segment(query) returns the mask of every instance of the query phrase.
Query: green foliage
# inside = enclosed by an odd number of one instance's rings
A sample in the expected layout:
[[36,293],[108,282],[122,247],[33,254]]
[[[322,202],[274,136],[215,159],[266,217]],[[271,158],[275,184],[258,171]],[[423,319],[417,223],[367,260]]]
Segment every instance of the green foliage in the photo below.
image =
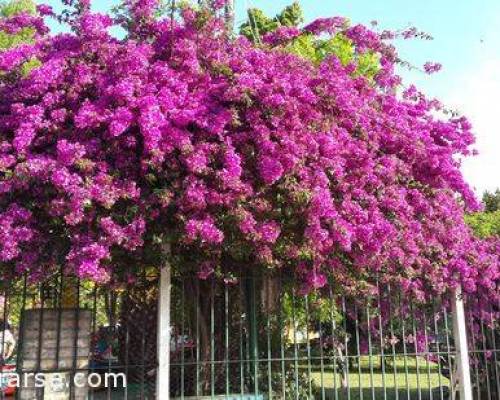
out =
[[473,230],[476,235],[481,238],[486,238],[494,236],[500,236],[500,190],[498,189],[494,192],[490,192],[486,191],[483,196],[483,201],[485,208],[484,212],[470,214],[465,216],[465,221]]
[[352,43],[348,38],[341,34],[338,34],[333,37],[329,39],[325,40],[319,40],[315,45],[319,60],[320,62],[329,55],[334,54],[339,58],[343,65],[346,65],[352,61],[355,56],[355,51],[354,47]]
[[336,55],[344,66],[354,61],[357,66],[356,75],[361,75],[371,79],[375,76],[379,69],[379,60],[378,55],[372,52],[360,53],[356,53],[355,47],[350,39],[340,33],[328,39],[320,39],[310,34],[303,34],[292,42],[286,49],[291,52],[301,57],[309,60],[316,64],[320,63],[326,58],[331,55]]
[[[331,55],[337,56],[344,66],[354,62],[357,66],[355,75],[365,76],[369,79],[373,78],[379,70],[379,56],[373,52],[358,53],[352,41],[343,34],[339,33],[330,38],[318,38],[317,36],[307,33],[303,33],[286,46],[285,50],[305,59],[309,60],[315,64],[319,64],[326,58]],[[241,25],[240,29],[240,33],[255,42],[260,42],[262,36],[275,30],[282,26],[297,27],[303,22],[303,12],[299,4],[296,2],[286,8],[274,18],[267,17],[262,10],[254,8],[248,11],[248,21]]]
[[[10,34],[0,30],[0,50],[9,49],[24,43],[32,43],[34,40],[35,32],[34,28],[27,27],[14,34]],[[0,2],[0,18],[9,18],[23,12],[31,14],[36,14],[36,3],[32,0],[12,0],[8,2]],[[25,76],[33,69],[41,65],[37,59],[31,59],[22,65],[20,71],[21,75]]]
[[380,69],[379,56],[371,51],[366,53],[360,54],[356,56],[356,60],[357,64],[356,74],[360,76],[364,76],[370,79],[374,78]]
[[476,235],[482,238],[485,238],[493,236],[500,236],[500,210],[494,212],[474,213],[465,217],[467,224],[472,228]]
[[30,73],[29,72],[38,67],[41,66],[41,63],[38,59],[34,58],[33,58],[28,61],[24,63],[21,67],[20,71],[22,76],[26,76]]
[[285,323],[294,325],[298,329],[304,329],[309,326],[310,327],[312,322],[329,323],[333,321],[338,324],[341,322],[342,318],[339,310],[334,300],[319,293],[313,292],[306,296],[294,296],[289,292],[285,292],[283,296],[282,313]]
[[303,12],[301,7],[298,2],[294,2],[292,5],[288,6],[280,13],[273,18],[267,17],[262,10],[255,8],[248,9],[248,21],[242,24],[240,28],[240,34],[244,35],[250,40],[255,41],[259,41],[261,36],[274,31],[281,26],[295,27],[299,25],[303,22]]
[[6,33],[7,32],[0,31],[0,50],[8,49],[16,46],[23,43],[29,43],[33,41],[34,33],[34,28],[23,28],[21,31],[14,35]]
[[31,14],[35,14],[36,10],[36,3],[32,0],[12,0],[10,1],[0,1],[0,17],[8,18],[20,13],[25,12]]
[[500,209],[500,189],[498,189],[494,192],[489,193],[491,192],[486,191],[483,196],[483,202],[485,206],[485,211],[488,212],[492,212],[499,211]]
[[278,14],[276,18],[279,22],[281,26],[289,26],[287,27],[297,26],[302,23],[304,20],[302,8],[298,2],[294,2],[292,5],[288,6],[279,14]]
[[[35,3],[31,0],[13,0],[9,2],[0,2],[0,18],[9,18],[14,16],[19,13],[26,12],[33,15],[36,11]],[[15,34],[10,34],[0,30],[0,50],[14,47],[22,43],[29,43],[33,41],[35,32],[34,28],[25,28]]]

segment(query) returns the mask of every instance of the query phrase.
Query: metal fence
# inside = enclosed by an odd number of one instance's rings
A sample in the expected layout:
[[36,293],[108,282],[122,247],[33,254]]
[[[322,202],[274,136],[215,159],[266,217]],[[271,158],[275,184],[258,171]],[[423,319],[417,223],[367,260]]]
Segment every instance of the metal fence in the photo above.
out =
[[[282,277],[240,279],[235,282],[201,281],[191,278],[174,279],[173,288],[174,332],[175,344],[171,357],[171,393],[173,397],[223,396],[227,398],[330,399],[451,399],[457,388],[456,373],[456,353],[449,299],[437,299],[423,307],[387,288],[383,294],[361,299],[336,296],[328,289],[314,294],[304,295]],[[468,311],[469,342],[474,394],[475,399],[500,399],[499,368],[500,352],[496,345],[500,335],[496,323],[476,322]]]
[[[456,386],[456,354],[449,300],[437,298],[424,307],[388,288],[382,294],[364,298],[336,296],[328,289],[312,294],[303,294],[284,277],[241,278],[227,281],[174,276],[172,281],[170,365],[170,397],[177,398],[300,399],[385,399],[452,399]],[[25,281],[5,283],[0,288],[0,319],[6,329],[0,331],[0,353],[9,359],[0,358],[4,381],[0,399],[8,398],[13,374],[60,374],[69,385],[36,387],[32,376],[26,387],[15,388],[18,399],[154,399],[157,362],[157,312],[158,276],[145,270],[143,275],[130,284],[102,287],[57,275],[42,284],[32,285]],[[476,321],[471,312],[467,311],[470,364],[474,399],[500,399],[500,350],[496,348],[500,338],[497,322]],[[106,374],[123,375],[125,384],[106,381]],[[73,378],[78,374],[88,382],[81,387],[75,386]],[[12,342],[11,337],[15,342],[14,352],[10,357]]]
[[[14,282],[2,282],[0,289],[0,321],[2,325],[0,332],[0,366],[2,374],[2,388],[0,398],[60,400],[65,399],[154,399],[156,367],[156,321],[157,275],[146,272],[130,285],[102,286],[56,275],[40,284],[31,284],[25,280]],[[37,373],[40,380],[34,381]]]

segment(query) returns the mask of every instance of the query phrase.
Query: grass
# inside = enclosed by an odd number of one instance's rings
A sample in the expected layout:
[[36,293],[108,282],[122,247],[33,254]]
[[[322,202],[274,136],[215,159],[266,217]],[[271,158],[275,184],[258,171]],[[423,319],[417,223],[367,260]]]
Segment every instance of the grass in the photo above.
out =
[[[372,369],[370,363],[369,357],[362,357],[359,371],[357,365],[351,366],[348,376],[348,389],[342,387],[341,383],[342,377],[338,369],[335,375],[332,366],[325,366],[321,373],[321,366],[311,366],[311,377],[319,389],[319,394],[316,398],[322,398],[324,390],[324,399],[343,400],[383,400],[405,400],[448,399],[449,380],[439,372],[439,364],[429,362],[422,358],[418,358],[418,369],[416,358],[406,358],[406,364],[404,358],[397,358],[394,364],[391,359],[385,367],[385,374],[382,373],[380,360],[376,357],[372,358]],[[307,372],[308,368],[305,364],[300,367]]]
[[[358,365],[352,365],[348,375],[349,384],[348,389],[342,387],[342,378],[340,370],[337,368],[335,373],[332,365],[326,365],[326,358],[322,369],[317,359],[310,367],[310,376],[317,388],[314,396],[314,400],[439,400],[448,399],[449,380],[439,372],[438,364],[427,361],[423,358],[418,358],[418,370],[416,357],[406,357],[406,366],[404,357],[397,357],[394,364],[392,357],[389,358],[383,375],[379,357],[373,357],[370,369],[370,358],[362,356],[358,371]],[[109,399],[106,391],[93,393],[90,399],[95,400],[120,400],[125,398],[123,391],[111,391]],[[130,384],[128,391],[128,399],[140,398],[140,388]],[[301,380],[301,400],[308,398],[307,380]],[[302,361],[298,366],[301,375],[307,377],[309,373],[308,365]],[[276,383],[276,399],[280,399],[281,381]],[[266,399],[266,389],[261,387],[261,396],[254,396],[255,399]],[[287,368],[293,375],[294,368],[293,363],[287,363]],[[281,367],[280,363],[273,366],[274,370],[279,371]],[[294,399],[294,395],[288,394],[285,400]],[[263,384],[264,376],[259,383]],[[154,398],[146,396],[146,400]],[[287,379],[294,379],[289,375]],[[239,397],[236,395],[230,398]],[[250,394],[248,398],[253,398]],[[203,398],[211,398],[207,396]]]

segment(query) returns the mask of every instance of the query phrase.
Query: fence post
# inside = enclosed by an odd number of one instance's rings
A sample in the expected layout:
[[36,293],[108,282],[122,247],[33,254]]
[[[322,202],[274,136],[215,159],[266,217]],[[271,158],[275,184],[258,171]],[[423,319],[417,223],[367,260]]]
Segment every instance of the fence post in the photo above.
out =
[[[456,352],[456,378],[458,382],[460,396],[460,400],[472,400],[472,391],[470,373],[469,355],[468,351],[467,334],[465,319],[464,305],[462,292],[460,286],[453,292],[452,305],[453,327],[453,333]],[[453,398],[455,398],[454,393],[455,391],[454,382],[452,382]]]
[[[156,398],[159,400],[169,400],[170,379],[170,315],[171,293],[171,268],[168,259],[166,259],[160,271],[160,281],[158,299],[157,349],[158,369],[156,383]],[[167,246],[164,255],[167,258],[170,252],[169,246]]]

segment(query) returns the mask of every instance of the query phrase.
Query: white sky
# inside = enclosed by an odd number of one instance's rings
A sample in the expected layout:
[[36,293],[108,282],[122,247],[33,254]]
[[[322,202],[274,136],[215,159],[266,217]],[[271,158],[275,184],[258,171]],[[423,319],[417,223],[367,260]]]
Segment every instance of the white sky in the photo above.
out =
[[478,156],[469,158],[464,161],[462,169],[467,180],[475,189],[479,196],[486,190],[492,191],[500,187],[500,50],[499,46],[500,40],[500,16],[496,15],[497,24],[492,24],[482,39],[477,41],[477,45],[472,54],[472,60],[464,60],[465,67],[453,80],[455,84],[443,100],[448,105],[459,110],[471,120],[477,140],[476,147],[479,152]]
[[500,58],[485,59],[479,66],[477,70],[457,80],[457,87],[451,94],[447,102],[461,111],[472,121],[477,140],[476,147],[479,152],[478,156],[469,158],[464,161],[462,169],[467,180],[476,190],[479,195],[485,190],[492,191],[500,186]]

